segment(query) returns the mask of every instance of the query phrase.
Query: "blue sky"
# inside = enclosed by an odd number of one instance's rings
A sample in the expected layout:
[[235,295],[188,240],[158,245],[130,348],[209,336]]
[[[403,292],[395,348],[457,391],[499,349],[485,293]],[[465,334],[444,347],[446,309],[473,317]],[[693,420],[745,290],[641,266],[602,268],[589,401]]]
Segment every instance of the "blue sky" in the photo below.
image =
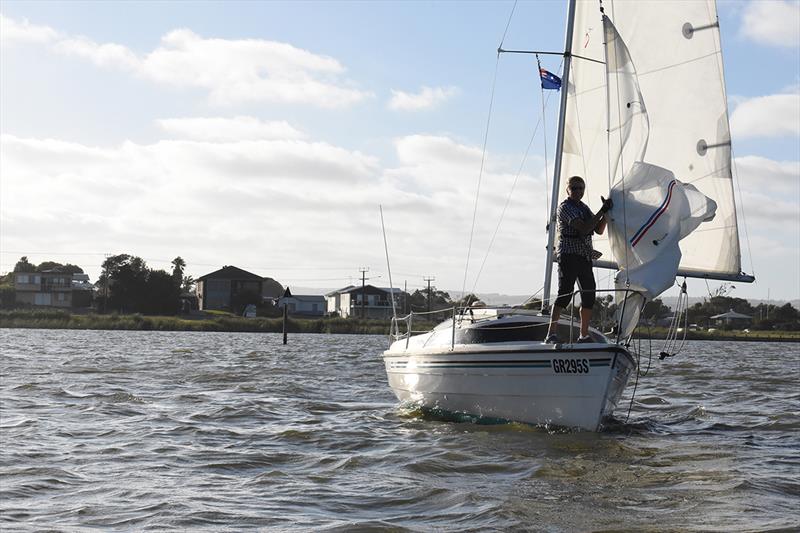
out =
[[[196,277],[229,263],[298,287],[338,287],[356,279],[359,267],[368,266],[374,283],[388,286],[378,208],[383,203],[395,284],[418,288],[429,275],[441,289],[461,289],[497,47],[514,2],[3,2],[0,6],[0,271],[10,270],[20,255],[80,264],[95,278],[104,253],[130,253],[145,258],[150,266],[166,268],[173,257],[180,254]],[[733,295],[752,298],[800,299],[800,4],[796,1],[722,1],[719,7],[735,157],[751,249],[743,233],[743,268],[759,277],[755,285],[738,284]],[[544,207],[543,139],[537,135],[495,243],[478,280],[474,281],[541,110],[540,92],[532,58],[506,55],[499,62],[484,178],[467,290],[531,295],[543,285]],[[563,47],[564,1],[519,2],[504,40],[507,48],[559,50]],[[548,157],[552,163],[555,98],[548,105]],[[695,297],[707,293],[706,284],[697,281],[689,290]],[[544,66],[557,72],[560,60],[547,58]]]

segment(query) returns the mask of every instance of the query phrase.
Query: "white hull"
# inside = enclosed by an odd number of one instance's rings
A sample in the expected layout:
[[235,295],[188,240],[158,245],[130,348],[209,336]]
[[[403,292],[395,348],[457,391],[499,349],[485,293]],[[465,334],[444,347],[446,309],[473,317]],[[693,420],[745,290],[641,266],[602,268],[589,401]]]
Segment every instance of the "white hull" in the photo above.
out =
[[[440,327],[430,333],[396,341],[383,355],[390,387],[401,401],[414,403],[420,407],[530,423],[597,430],[604,418],[612,413],[636,364],[628,351],[619,345],[603,342],[576,344],[547,345],[536,341],[488,342],[461,344],[454,343],[452,327]],[[510,320],[503,317],[456,327],[460,337],[465,330],[485,329],[488,324],[494,332]],[[532,326],[541,326],[543,317],[535,324],[533,317],[517,317],[512,318],[514,324],[526,323]]]

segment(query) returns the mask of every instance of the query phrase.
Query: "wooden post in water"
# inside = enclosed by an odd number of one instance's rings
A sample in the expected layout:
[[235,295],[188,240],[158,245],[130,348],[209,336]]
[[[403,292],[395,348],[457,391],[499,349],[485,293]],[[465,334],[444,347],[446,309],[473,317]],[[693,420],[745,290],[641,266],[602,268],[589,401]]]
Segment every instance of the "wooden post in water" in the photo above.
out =
[[282,323],[283,337],[283,344],[286,345],[288,340],[288,333],[287,329],[288,317],[288,303],[287,299],[292,297],[289,287],[287,286],[283,296],[284,301],[283,308],[283,319]]

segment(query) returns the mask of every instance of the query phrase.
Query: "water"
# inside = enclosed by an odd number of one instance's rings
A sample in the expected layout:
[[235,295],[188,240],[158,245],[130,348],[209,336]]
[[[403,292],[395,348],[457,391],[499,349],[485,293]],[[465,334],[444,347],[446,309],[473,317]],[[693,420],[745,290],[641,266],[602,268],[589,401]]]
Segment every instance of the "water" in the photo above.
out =
[[557,432],[526,425],[435,417],[399,407],[388,388],[380,356],[386,339],[374,336],[294,335],[286,347],[272,334],[65,331],[0,329],[0,526],[1,530],[136,531],[152,530],[267,531],[437,530],[450,531],[532,530],[537,531],[612,530],[792,530],[800,528],[800,431],[800,347],[796,344],[692,342],[684,354],[653,365],[648,376],[640,380],[629,421],[625,421],[632,383],[611,425],[603,433]]

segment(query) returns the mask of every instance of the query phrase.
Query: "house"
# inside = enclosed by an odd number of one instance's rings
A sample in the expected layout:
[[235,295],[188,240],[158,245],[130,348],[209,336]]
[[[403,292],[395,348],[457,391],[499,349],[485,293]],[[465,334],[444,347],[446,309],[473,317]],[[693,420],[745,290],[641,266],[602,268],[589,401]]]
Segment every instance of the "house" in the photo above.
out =
[[337,314],[342,317],[361,317],[377,319],[387,319],[392,317],[393,309],[390,295],[394,293],[395,304],[398,310],[403,293],[400,289],[381,288],[370,285],[362,286],[351,286],[326,294],[328,314]]
[[15,302],[19,304],[26,304],[36,306],[47,306],[63,308],[71,308],[73,303],[73,274],[63,273],[57,270],[50,270],[42,272],[14,272],[15,294]]
[[[263,281],[262,277],[233,266],[224,266],[223,268],[200,277],[196,281],[196,292],[198,300],[198,306],[200,310],[218,310],[235,311],[243,309],[245,304],[259,302],[261,297]],[[254,302],[247,301],[249,296],[255,296]]]
[[321,295],[290,295],[278,298],[278,307],[281,308],[285,305],[288,306],[289,314],[293,315],[314,316],[325,316],[327,305],[326,297]]
[[710,319],[715,321],[715,324],[729,326],[744,325],[749,324],[752,320],[751,316],[736,312],[731,309],[728,312],[716,315],[710,317]]

